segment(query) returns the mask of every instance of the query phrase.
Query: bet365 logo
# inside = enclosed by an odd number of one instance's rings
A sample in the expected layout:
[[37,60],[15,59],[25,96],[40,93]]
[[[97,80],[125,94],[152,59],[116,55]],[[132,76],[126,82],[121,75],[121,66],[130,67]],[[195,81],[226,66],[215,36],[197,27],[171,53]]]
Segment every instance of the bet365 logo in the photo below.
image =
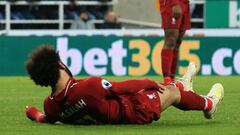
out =
[[[162,74],[161,65],[161,61],[160,56],[164,41],[159,39],[157,42],[151,42],[144,39],[136,39],[126,40],[124,45],[124,39],[115,40],[110,43],[106,43],[106,47],[94,45],[86,47],[86,45],[91,45],[86,43],[84,48],[84,43],[82,43],[82,47],[78,46],[72,47],[69,46],[69,42],[67,37],[61,37],[57,39],[57,43],[56,47],[59,52],[61,59],[69,68],[72,72],[73,75],[84,74],[98,76],[112,74],[112,75],[121,76],[127,75],[134,76],[143,76],[149,74]],[[196,65],[200,65],[200,59],[198,55],[192,52],[199,50],[200,46],[200,42],[196,40],[187,40],[183,42],[179,54],[180,55],[179,60],[184,61],[190,61],[195,62]],[[184,74],[187,68],[187,65],[179,65],[178,72],[180,74]]]
[[229,26],[232,27],[240,27],[240,8],[237,7],[239,7],[238,5],[238,1],[230,1],[229,4]]

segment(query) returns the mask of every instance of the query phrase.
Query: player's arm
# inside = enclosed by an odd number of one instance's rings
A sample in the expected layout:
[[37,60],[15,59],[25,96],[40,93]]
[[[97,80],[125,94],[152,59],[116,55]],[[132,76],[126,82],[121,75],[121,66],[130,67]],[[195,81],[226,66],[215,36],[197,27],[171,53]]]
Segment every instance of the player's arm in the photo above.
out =
[[143,89],[147,90],[148,89],[154,89],[158,90],[160,88],[158,83],[157,83],[154,81],[147,79],[144,79],[140,80],[130,80],[119,82],[110,82],[112,83],[112,87],[111,90],[119,94],[131,93],[135,93]]
[[26,111],[25,109],[26,115],[27,117],[32,120],[35,121],[43,123],[51,123],[49,122],[48,122],[45,115],[39,111],[36,107],[30,106],[26,106]]

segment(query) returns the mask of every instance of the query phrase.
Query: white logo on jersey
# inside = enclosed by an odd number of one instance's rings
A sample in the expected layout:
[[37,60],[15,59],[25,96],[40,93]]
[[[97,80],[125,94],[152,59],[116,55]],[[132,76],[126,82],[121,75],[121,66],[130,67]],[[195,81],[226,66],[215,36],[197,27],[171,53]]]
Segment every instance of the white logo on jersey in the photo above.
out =
[[172,24],[176,24],[176,20],[173,16],[172,20]]
[[108,81],[104,79],[101,81],[101,82],[104,89],[108,89],[107,90],[111,88],[112,86],[112,84]]
[[151,99],[156,99],[156,95],[153,93],[151,94],[147,94],[148,98]]

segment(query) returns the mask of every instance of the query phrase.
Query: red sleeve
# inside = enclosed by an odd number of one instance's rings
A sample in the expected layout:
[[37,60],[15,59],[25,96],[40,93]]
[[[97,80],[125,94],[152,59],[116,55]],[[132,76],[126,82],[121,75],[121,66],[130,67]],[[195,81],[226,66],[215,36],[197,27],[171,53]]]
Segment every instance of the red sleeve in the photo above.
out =
[[47,97],[44,102],[44,110],[46,118],[46,121],[49,123],[56,123],[54,122],[58,121],[59,117],[57,115],[60,110],[61,110],[59,106],[56,102],[52,101],[51,100],[49,97]]
[[112,87],[111,90],[119,94],[134,93],[135,93],[143,89],[159,89],[159,88],[158,84],[154,81],[148,79],[145,79],[141,80],[129,80],[121,82],[110,82],[112,83]]
[[40,122],[42,123],[46,123],[49,121],[46,120],[46,116],[39,111],[36,107],[32,106],[26,106],[26,114],[28,118],[34,121]]

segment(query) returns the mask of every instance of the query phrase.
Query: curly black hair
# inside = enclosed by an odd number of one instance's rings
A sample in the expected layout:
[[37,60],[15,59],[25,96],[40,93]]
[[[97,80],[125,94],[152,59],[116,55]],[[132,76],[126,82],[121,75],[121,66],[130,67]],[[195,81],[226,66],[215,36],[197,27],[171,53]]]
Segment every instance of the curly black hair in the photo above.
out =
[[60,62],[60,58],[58,53],[49,45],[44,45],[39,47],[30,55],[30,56],[28,60],[26,61],[25,66],[26,70],[30,77],[35,83],[37,85],[43,86],[47,87],[50,86],[54,89],[57,82],[60,77],[60,73],[59,70],[61,67],[59,63]]

